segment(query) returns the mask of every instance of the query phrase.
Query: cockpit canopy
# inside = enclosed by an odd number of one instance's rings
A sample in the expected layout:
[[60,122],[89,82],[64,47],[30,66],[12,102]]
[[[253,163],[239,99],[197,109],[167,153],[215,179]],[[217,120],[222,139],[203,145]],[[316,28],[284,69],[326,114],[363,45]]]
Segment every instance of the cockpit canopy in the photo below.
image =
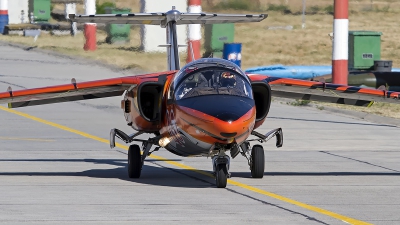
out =
[[226,60],[211,58],[198,60],[183,67],[175,76],[172,84],[171,85],[169,94],[171,98],[173,97],[177,100],[206,95],[231,95],[253,99],[251,85],[249,79],[239,67],[231,62]]

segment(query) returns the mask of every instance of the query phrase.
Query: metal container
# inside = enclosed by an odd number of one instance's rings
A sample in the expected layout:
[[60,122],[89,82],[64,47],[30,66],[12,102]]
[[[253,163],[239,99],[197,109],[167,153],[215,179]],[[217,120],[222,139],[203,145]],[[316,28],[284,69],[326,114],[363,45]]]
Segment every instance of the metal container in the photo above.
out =
[[33,12],[34,20],[36,22],[48,22],[50,18],[51,0],[31,0],[29,3],[29,13]]
[[241,57],[242,59],[241,52],[242,44],[240,43],[225,43],[223,49],[223,59],[229,60],[230,61],[234,63],[240,67],[241,65]]
[[382,33],[373,31],[350,31],[349,34],[349,66],[348,66],[350,70],[372,70],[374,67],[374,60],[381,60],[381,37]]
[[4,15],[0,14],[0,34],[3,34],[5,29],[5,26],[8,25],[9,18],[8,15]]
[[[118,43],[126,43],[130,41],[130,37],[131,25],[127,24],[107,24],[106,29],[107,35],[106,42],[111,44]],[[106,14],[126,14],[131,13],[131,9],[127,8],[123,8],[119,9],[120,8],[108,8],[110,7],[106,8],[105,9]]]
[[374,63],[374,71],[381,72],[391,72],[392,70],[392,61],[390,60],[375,60]]
[[41,32],[41,30],[39,29],[26,29],[25,31],[24,29],[23,35],[26,36],[34,36],[32,37],[40,36]]
[[224,47],[224,43],[232,43],[234,40],[234,24],[228,24],[206,24],[204,33],[205,37],[205,48],[206,52],[222,52],[222,51]]

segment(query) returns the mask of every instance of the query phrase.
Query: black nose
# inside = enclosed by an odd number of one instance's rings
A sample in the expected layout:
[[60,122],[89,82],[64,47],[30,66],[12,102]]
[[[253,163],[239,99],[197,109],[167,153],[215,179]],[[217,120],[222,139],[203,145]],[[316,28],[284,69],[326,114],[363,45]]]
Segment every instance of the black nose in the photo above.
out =
[[223,121],[229,122],[230,120],[231,122],[235,121],[241,117],[243,115],[238,114],[238,113],[222,111],[222,109],[218,114],[214,115],[211,115]]
[[236,96],[224,95],[207,95],[203,96],[199,96],[192,98],[187,98],[176,101],[177,105],[182,106],[196,110],[204,113],[226,122],[231,121],[236,121],[254,107],[254,100],[249,98]]

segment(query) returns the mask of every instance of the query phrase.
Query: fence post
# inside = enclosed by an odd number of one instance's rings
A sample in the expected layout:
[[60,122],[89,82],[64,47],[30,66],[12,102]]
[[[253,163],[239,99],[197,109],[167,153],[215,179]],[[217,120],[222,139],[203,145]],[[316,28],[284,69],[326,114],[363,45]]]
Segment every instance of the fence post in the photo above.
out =
[[[189,24],[188,29],[188,36],[187,57],[187,63],[200,58],[201,40],[201,25],[199,24]],[[188,0],[188,13],[201,13],[202,11],[201,4],[201,0]],[[192,50],[193,52],[193,57],[192,54]],[[194,60],[193,58],[194,55]]]
[[333,36],[333,40],[332,63],[332,83],[339,84],[348,85],[348,29],[349,25],[348,14],[348,0],[334,0],[334,13]]
[[[84,34],[86,41],[84,48],[85,51],[95,51],[97,47],[96,44],[96,32],[97,30],[96,23],[85,23],[84,28]],[[94,0],[85,0],[85,15],[95,15],[96,13],[96,1]]]

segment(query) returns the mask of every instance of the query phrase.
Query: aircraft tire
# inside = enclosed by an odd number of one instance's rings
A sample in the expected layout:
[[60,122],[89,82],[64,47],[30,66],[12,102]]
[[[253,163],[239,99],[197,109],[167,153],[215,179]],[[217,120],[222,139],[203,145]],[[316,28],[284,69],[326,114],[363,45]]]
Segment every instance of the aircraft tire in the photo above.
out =
[[139,178],[141,174],[142,165],[141,160],[141,156],[140,147],[137,145],[132,145],[129,147],[128,154],[128,174],[129,178]]
[[225,164],[220,164],[216,166],[216,184],[217,188],[225,188],[227,184],[227,175],[224,169],[226,166]]
[[251,156],[252,163],[251,166],[251,176],[254,178],[263,178],[264,175],[265,163],[264,148],[260,145],[255,145],[252,147]]

